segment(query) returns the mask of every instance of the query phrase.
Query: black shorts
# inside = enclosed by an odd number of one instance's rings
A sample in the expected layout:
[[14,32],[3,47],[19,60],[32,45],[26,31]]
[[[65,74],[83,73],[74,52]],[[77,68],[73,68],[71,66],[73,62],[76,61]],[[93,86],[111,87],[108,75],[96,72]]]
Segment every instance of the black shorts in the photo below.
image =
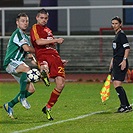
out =
[[114,59],[113,62],[113,67],[112,76],[113,76],[112,80],[124,81],[125,79],[126,74],[128,69],[128,62],[126,59],[126,64],[127,64],[125,69],[123,70],[121,70],[121,66],[118,65],[122,62],[123,58],[116,58],[118,59]]

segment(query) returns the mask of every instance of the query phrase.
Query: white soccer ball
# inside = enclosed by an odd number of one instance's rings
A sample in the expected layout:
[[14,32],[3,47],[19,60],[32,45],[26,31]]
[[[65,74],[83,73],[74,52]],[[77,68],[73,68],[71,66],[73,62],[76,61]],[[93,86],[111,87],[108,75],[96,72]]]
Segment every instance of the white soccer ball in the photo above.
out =
[[30,82],[34,82],[34,83],[40,80],[41,75],[38,69],[32,68],[34,69],[29,70],[27,73],[27,80]]

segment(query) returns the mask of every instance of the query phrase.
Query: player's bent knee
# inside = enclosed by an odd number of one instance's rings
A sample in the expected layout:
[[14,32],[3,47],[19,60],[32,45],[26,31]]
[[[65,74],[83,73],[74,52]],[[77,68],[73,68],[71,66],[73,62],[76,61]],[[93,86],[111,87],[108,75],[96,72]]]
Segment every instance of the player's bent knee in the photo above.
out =
[[33,93],[35,92],[35,88],[33,84],[34,83],[30,83],[29,87],[27,88],[28,92]]
[[28,72],[30,69],[30,67],[25,67],[25,71]]
[[30,69],[31,68],[27,65],[23,63],[24,64],[19,65],[16,70],[18,72],[28,72]]

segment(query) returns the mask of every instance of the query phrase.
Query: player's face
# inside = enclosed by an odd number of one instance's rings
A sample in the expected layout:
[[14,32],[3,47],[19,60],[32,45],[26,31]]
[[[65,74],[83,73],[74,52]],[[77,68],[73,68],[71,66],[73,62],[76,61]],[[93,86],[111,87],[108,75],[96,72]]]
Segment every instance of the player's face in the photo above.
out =
[[116,20],[112,20],[112,27],[116,33],[118,31],[121,29],[122,24],[118,23],[120,22]]
[[17,27],[21,29],[23,31],[25,31],[27,29],[29,22],[29,18],[27,17],[21,17],[15,22],[17,23]]
[[47,24],[48,20],[48,14],[41,14],[41,13],[37,15],[36,19],[38,24],[43,25],[41,26],[45,26]]

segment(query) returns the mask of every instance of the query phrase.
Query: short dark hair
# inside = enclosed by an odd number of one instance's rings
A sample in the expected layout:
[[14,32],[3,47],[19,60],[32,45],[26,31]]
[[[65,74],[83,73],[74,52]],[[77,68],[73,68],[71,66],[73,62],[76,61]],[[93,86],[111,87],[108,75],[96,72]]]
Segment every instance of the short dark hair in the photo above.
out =
[[49,14],[47,10],[45,9],[40,9],[37,14],[37,15],[41,13],[42,14]]
[[25,13],[19,13],[16,18],[16,21],[20,19],[20,17],[27,17],[29,16]]
[[113,17],[111,21],[116,20],[121,24],[122,22],[121,18],[117,16]]

